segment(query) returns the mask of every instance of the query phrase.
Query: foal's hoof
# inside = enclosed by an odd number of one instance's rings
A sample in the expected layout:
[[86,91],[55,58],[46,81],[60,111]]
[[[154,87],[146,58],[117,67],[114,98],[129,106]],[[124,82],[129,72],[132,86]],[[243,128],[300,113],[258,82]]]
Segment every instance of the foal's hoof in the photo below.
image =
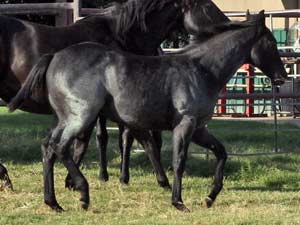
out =
[[205,204],[207,208],[211,208],[214,202],[210,197],[206,197],[204,200]]
[[178,202],[176,203],[172,203],[178,210],[184,212],[185,213],[189,213],[190,211],[182,202]]
[[50,202],[45,201],[45,205],[46,203],[50,208],[58,213],[60,213],[64,211],[64,210],[57,202],[53,203],[48,203]]
[[108,173],[100,173],[99,176],[99,180],[105,182],[107,182],[109,180],[109,176]]

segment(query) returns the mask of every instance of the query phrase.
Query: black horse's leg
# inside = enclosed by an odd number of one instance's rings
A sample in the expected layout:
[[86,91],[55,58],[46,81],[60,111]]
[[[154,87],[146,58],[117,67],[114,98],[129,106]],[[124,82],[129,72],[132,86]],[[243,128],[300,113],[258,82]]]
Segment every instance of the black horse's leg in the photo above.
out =
[[90,198],[89,197],[89,186],[87,181],[83,175],[78,167],[73,160],[70,153],[69,148],[76,134],[78,134],[80,127],[75,124],[67,124],[67,126],[63,128],[59,124],[55,129],[49,142],[50,146],[54,151],[56,155],[61,161],[64,165],[68,171],[74,183],[74,190],[78,190],[80,192],[81,196],[80,200],[82,205],[82,208],[87,209],[89,205]]
[[122,174],[123,158],[123,133],[125,129],[125,128],[122,124],[118,124],[119,132],[119,140],[118,138],[119,149],[121,157],[120,169],[120,173]]
[[161,160],[161,155],[162,139],[162,132],[160,131],[151,131],[151,133],[153,137],[157,147],[157,150],[159,151],[155,152],[156,156],[155,156],[160,162]]
[[[82,135],[75,139],[74,148],[73,159],[75,163],[77,166],[78,167],[80,166],[82,159],[83,159],[88,147],[90,138],[94,127],[94,124],[88,128]],[[74,183],[72,179],[71,178],[70,174],[68,174],[65,181],[65,187],[69,189],[73,189],[74,187]]]
[[129,172],[130,156],[130,152],[132,145],[134,139],[128,128],[125,128],[122,135],[123,145],[123,153],[122,160],[121,171],[120,182],[124,184],[128,184],[129,180]]
[[162,187],[170,189],[171,188],[163,167],[159,159],[157,157],[156,159],[157,153],[156,153],[158,150],[155,141],[153,137],[150,133],[149,131],[132,131],[133,136],[142,144],[145,150],[145,151],[149,158],[153,166],[155,171],[158,184]]
[[[161,162],[161,156],[162,138],[162,132],[160,131],[151,131],[151,134],[157,147],[157,151],[151,152],[148,153],[150,154],[154,154],[153,158],[157,160],[160,164]],[[159,183],[160,186],[169,189],[171,189],[171,187],[169,183],[168,179],[164,180],[161,180]],[[167,177],[163,175],[166,173],[164,172],[161,174],[157,176],[162,177]],[[162,171],[158,169],[154,171],[160,172]]]
[[56,156],[53,150],[49,145],[49,140],[51,136],[52,132],[50,132],[42,144],[41,149],[42,149],[43,159],[43,168],[44,188],[44,202],[54,210],[58,212],[64,211],[63,210],[63,209],[57,202],[55,195],[54,182],[54,178],[53,169],[56,157]]
[[207,207],[211,207],[217,196],[221,190],[223,186],[224,167],[226,162],[227,156],[227,155],[226,151],[224,147],[214,136],[210,134],[206,128],[200,128],[202,129],[197,129],[194,133],[192,140],[194,143],[206,148],[210,149],[213,152],[217,159],[217,161],[214,179],[213,186],[211,191],[207,198],[205,199],[206,205]]
[[7,169],[0,163],[0,180],[3,180],[4,183],[3,184],[1,187],[2,188],[8,188],[12,190],[13,192],[13,186],[11,181],[9,177]]
[[174,178],[172,192],[172,204],[179,210],[185,212],[189,212],[189,209],[184,205],[181,194],[182,190],[182,177],[185,169],[185,165],[187,156],[187,152],[190,141],[194,131],[196,122],[194,118],[188,116],[184,116],[180,123],[174,128],[173,133],[173,162]]
[[108,135],[106,127],[106,118],[105,118],[101,116],[97,118],[97,128],[96,139],[97,147],[99,151],[99,160],[100,164],[99,179],[103,181],[108,181],[109,177],[107,170],[107,151]]

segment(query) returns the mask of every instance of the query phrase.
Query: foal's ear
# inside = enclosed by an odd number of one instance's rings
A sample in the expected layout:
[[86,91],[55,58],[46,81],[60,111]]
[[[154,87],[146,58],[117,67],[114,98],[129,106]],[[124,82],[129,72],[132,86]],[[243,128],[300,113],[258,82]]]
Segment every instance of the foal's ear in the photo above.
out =
[[251,15],[249,11],[250,10],[247,10],[246,15],[247,21],[250,22],[250,21],[253,22],[258,23],[265,24],[265,12],[266,11],[262,10],[257,14],[255,15]]
[[266,20],[265,14],[265,10],[261,10],[258,14],[256,19],[257,21],[265,24],[265,18]]

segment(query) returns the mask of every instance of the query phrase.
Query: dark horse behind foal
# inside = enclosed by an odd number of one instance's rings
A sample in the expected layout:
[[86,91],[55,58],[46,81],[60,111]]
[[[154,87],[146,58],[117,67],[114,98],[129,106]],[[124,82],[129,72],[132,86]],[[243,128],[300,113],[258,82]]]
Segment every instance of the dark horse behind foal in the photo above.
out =
[[[87,208],[89,204],[89,187],[87,181],[72,159],[69,150],[70,143],[94,122],[98,115],[101,114],[130,128],[139,142],[152,151],[157,151],[153,138],[147,130],[173,130],[173,164],[174,176],[172,192],[172,203],[178,210],[189,211],[184,204],[181,196],[182,188],[182,176],[185,168],[188,146],[191,141],[199,145],[206,146],[214,153],[217,159],[217,163],[212,190],[206,199],[206,203],[208,207],[212,205],[223,186],[223,179],[224,167],[227,156],[224,146],[212,135],[204,127],[211,118],[219,92],[241,65],[245,63],[250,63],[262,70],[271,79],[274,84],[282,84],[287,75],[278,53],[275,40],[272,34],[265,25],[265,16],[262,12],[244,22],[228,23],[217,26],[214,31],[223,33],[214,36],[204,43],[190,45],[181,54],[157,57],[143,57],[117,52],[95,43],[84,43],[72,46],[53,55],[45,55],[33,69],[27,81],[10,107],[14,110],[23,101],[29,98],[35,88],[47,88],[49,100],[58,117],[59,121],[50,138],[51,147],[44,152],[43,164],[46,170],[52,170],[56,155],[63,163],[74,180],[76,189],[80,191],[83,207]],[[45,202],[54,209],[62,210],[55,198],[53,177],[45,172]]]
[[[101,43],[108,46],[113,46],[119,49],[137,54],[148,55],[158,55],[157,49],[162,41],[169,35],[172,30],[181,26],[183,21],[187,31],[194,33],[202,33],[201,29],[205,29],[209,25],[228,20],[220,10],[209,0],[130,0],[119,7],[108,7],[103,14],[91,16],[77,22],[71,26],[61,27],[50,27],[15,19],[10,17],[0,16],[0,96],[5,102],[9,102],[17,93],[21,86],[24,82],[33,66],[43,54],[50,53],[54,53],[73,44],[85,41],[91,41]],[[32,97],[22,104],[21,109],[25,111],[42,114],[52,114],[48,100],[44,92],[36,91]],[[107,134],[106,130],[100,131],[100,123],[97,129],[98,146],[102,149],[100,154],[101,164],[101,177],[107,180],[106,161],[106,153]],[[81,137],[77,139],[75,146],[74,159],[77,165],[80,163],[89,141],[92,129],[85,132]],[[103,130],[105,127],[105,121],[101,124]],[[47,147],[47,141],[42,146],[43,148]],[[7,180],[9,184],[11,180]]]

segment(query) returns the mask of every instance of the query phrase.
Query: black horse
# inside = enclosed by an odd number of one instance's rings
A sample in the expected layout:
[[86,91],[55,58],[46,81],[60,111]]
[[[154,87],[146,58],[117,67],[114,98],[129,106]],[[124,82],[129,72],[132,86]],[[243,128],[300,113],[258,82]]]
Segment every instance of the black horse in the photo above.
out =
[[0,179],[3,180],[3,184],[0,185],[0,191],[2,188],[6,188],[7,187],[11,189],[12,191],[13,189],[13,187],[10,179],[6,168],[1,164],[0,165]]
[[[206,203],[208,207],[212,205],[223,186],[223,175],[227,154],[224,147],[213,135],[209,134],[205,126],[212,116],[219,92],[239,67],[245,63],[250,63],[262,70],[276,85],[282,84],[287,75],[278,53],[275,40],[271,32],[265,25],[265,12],[261,12],[244,22],[229,22],[215,27],[214,32],[221,33],[212,37],[202,44],[196,43],[189,46],[179,54],[168,56],[144,57],[115,51],[95,43],[83,43],[72,46],[53,55],[45,55],[34,68],[25,84],[10,107],[14,109],[31,96],[32,91],[37,88],[47,89],[50,103],[58,117],[59,121],[50,138],[50,148],[45,151],[43,161],[45,170],[52,170],[55,155],[61,160],[74,180],[76,189],[80,191],[83,207],[87,208],[89,204],[89,190],[88,183],[72,159],[68,149],[73,140],[92,125],[100,114],[129,127],[139,142],[152,151],[157,151],[156,145],[153,138],[147,130],[173,130],[173,162],[174,178],[172,192],[172,204],[179,210],[188,211],[182,200],[182,177],[186,162],[188,146],[191,141],[199,145],[205,146],[213,151],[217,159],[217,163],[212,190],[206,199]],[[45,202],[54,209],[62,210],[55,198],[53,177],[45,172]]]
[[[176,28],[184,24],[188,31],[192,33],[201,33],[200,28],[205,33],[208,25],[226,20],[228,20],[220,10],[209,0],[129,0],[126,4],[120,5],[118,4],[108,8],[101,14],[88,17],[70,26],[64,27],[51,27],[27,22],[9,17],[0,16],[0,96],[5,102],[9,102],[17,93],[21,86],[24,82],[33,66],[43,54],[50,53],[54,53],[64,48],[73,44],[85,41],[91,41],[100,43],[137,54],[148,55],[158,55],[157,50],[161,42]],[[21,109],[25,111],[42,114],[52,114],[48,100],[44,93],[40,91],[36,91],[32,97],[22,104]],[[97,131],[97,136],[98,144],[102,149],[100,155],[100,159],[102,168],[100,177],[107,179],[108,177],[106,169],[106,153],[107,133],[105,129],[105,120],[103,120]],[[78,166],[87,147],[90,137],[92,128],[76,140],[74,155],[74,159]],[[43,148],[47,146],[47,141],[43,144]]]

